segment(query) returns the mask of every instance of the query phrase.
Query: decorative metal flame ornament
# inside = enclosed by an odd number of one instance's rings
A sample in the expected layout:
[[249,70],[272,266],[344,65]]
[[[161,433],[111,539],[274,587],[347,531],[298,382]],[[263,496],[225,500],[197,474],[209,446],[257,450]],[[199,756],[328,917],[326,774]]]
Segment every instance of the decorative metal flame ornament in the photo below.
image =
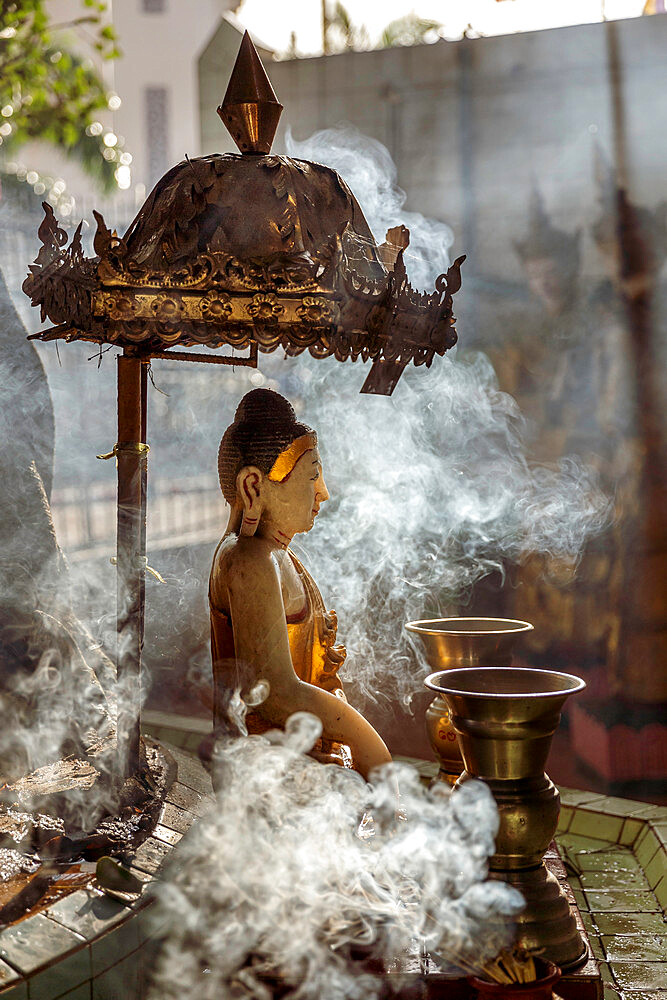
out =
[[[512,619],[463,617],[406,622],[405,629],[419,637],[423,645],[427,662],[432,669],[441,671],[457,667],[510,665],[515,644],[520,635],[533,629],[530,623]],[[437,695],[426,710],[427,735],[439,763],[438,779],[453,785],[463,770],[463,761],[447,703],[441,695]]]
[[490,860],[490,876],[507,882],[519,889],[526,900],[526,910],[517,918],[518,944],[530,950],[543,949],[543,957],[566,969],[579,965],[587,953],[565,896],[555,876],[548,872],[542,859],[556,831],[560,805],[559,793],[544,771],[552,737],[559,723],[562,707],[567,697],[585,688],[585,682],[574,675],[541,669],[510,667],[472,667],[443,671],[430,675],[425,685],[445,698],[450,710],[452,724],[457,733],[465,767],[454,789],[471,778],[480,778],[488,784],[499,808],[500,824],[496,840],[496,853]]
[[213,154],[182,161],[159,181],[123,237],[110,232],[96,212],[95,259],[83,258],[79,226],[69,244],[48,203],[39,233],[43,246],[22,288],[56,326],[38,335],[42,339],[79,339],[129,348],[145,357],[175,357],[174,346],[251,348],[249,363],[256,366],[256,351],[271,352],[281,347],[291,356],[307,350],[317,358],[334,356],[341,361],[372,360],[374,364],[362,391],[390,394],[407,363],[428,366],[456,343],[451,297],[459,289],[461,257],[436,281],[433,293],[418,293],[408,283],[403,257],[405,246],[378,246],[351,191],[335,171],[322,165],[269,153],[282,109],[247,32],[219,112],[241,154]]

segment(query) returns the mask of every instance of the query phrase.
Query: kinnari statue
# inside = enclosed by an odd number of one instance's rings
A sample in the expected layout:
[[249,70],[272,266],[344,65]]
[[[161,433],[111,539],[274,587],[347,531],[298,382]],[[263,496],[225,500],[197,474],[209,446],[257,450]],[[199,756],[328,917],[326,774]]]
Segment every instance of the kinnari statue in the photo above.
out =
[[220,443],[218,467],[222,491],[231,508],[227,529],[215,552],[209,584],[216,728],[223,724],[230,695],[237,688],[245,696],[261,681],[265,682],[266,698],[245,716],[249,734],[258,734],[284,724],[289,716],[298,711],[310,712],[322,720],[323,738],[313,751],[320,760],[352,766],[367,778],[372,769],[392,760],[386,746],[372,726],[347,703],[338,671],[345,658],[345,648],[335,644],[337,623],[334,612],[327,613],[315,581],[288,548],[295,534],[311,530],[321,505],[329,498],[317,445],[317,434],[297,419],[293,407],[283,396],[269,389],[255,389],[244,396]]

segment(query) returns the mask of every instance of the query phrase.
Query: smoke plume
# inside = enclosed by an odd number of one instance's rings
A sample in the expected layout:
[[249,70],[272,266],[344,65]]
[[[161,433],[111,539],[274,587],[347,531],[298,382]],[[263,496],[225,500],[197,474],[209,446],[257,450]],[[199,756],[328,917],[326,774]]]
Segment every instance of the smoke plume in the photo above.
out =
[[[513,918],[524,905],[519,893],[502,883],[485,880],[498,822],[497,808],[485,784],[473,781],[452,796],[443,784],[428,792],[410,767],[388,766],[370,787],[355,772],[318,764],[304,755],[322,730],[317,719],[301,713],[289,719],[284,733],[219,742],[214,761],[214,780],[217,785],[217,807],[179,844],[178,865],[157,887],[157,922],[167,924],[166,940],[159,957],[152,997],[267,999],[278,982],[282,995],[315,1000],[378,996],[382,985],[379,971],[425,948],[448,966],[467,961],[477,967],[513,940]],[[396,795],[396,778],[400,787],[400,809]]]

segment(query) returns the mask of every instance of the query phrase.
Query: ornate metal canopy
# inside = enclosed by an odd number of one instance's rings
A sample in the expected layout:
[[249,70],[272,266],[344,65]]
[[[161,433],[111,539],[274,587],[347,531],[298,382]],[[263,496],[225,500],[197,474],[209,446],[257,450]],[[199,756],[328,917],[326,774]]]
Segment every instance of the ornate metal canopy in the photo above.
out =
[[388,232],[388,241],[378,247],[354,195],[335,171],[322,165],[269,153],[281,109],[247,32],[219,113],[240,149],[240,154],[214,154],[181,161],[160,180],[122,238],[109,231],[98,212],[93,259],[83,257],[79,226],[69,244],[48,203],[39,233],[43,245],[22,288],[56,326],[38,335],[42,339],[80,339],[132,349],[146,357],[162,354],[177,346],[233,347],[270,352],[281,346],[291,356],[307,350],[314,356],[375,362],[363,391],[391,393],[406,364],[428,365],[456,343],[451,297],[459,289],[461,256],[437,281],[432,293],[419,293],[409,285],[402,257],[409,237],[404,228]]

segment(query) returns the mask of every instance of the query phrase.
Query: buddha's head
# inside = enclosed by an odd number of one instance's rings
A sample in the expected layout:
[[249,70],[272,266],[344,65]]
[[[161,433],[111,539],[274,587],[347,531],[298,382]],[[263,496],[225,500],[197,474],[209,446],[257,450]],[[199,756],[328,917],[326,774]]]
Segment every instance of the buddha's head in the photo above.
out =
[[255,389],[245,395],[238,406],[233,423],[227,428],[220,443],[218,465],[221,489],[232,510],[230,527],[243,535],[253,535],[261,527],[269,529],[276,540],[286,545],[294,534],[310,530],[321,504],[330,497],[324,482],[315,431],[298,421],[292,405],[282,395],[269,389]]

